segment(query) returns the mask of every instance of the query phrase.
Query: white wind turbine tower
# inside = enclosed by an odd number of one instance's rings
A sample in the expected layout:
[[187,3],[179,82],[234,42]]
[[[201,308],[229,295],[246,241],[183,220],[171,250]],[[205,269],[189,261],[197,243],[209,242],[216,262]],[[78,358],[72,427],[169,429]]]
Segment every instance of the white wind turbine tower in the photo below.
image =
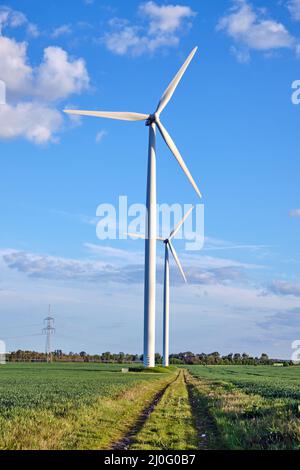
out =
[[144,305],[144,365],[147,367],[155,367],[155,311],[156,289],[156,217],[157,213],[156,202],[156,125],[164,140],[178,162],[197,194],[201,197],[201,194],[178,149],[167,131],[160,120],[160,115],[170,100],[181,79],[194,56],[197,50],[197,46],[190,54],[174,78],[171,82],[160,100],[156,110],[153,114],[144,114],[128,112],[84,111],[80,110],[65,110],[66,113],[77,115],[93,116],[112,119],[130,121],[146,121],[146,125],[149,129],[148,173],[147,178],[147,196],[146,200],[147,212],[146,228],[147,232],[147,236],[145,240],[145,272]]
[[[176,235],[185,221],[193,210],[195,207],[191,207],[181,220],[171,232],[168,238],[157,237],[157,241],[162,241],[165,245],[164,279],[163,306],[163,365],[168,368],[169,364],[169,341],[170,297],[170,275],[169,252],[170,251],[174,259],[185,282],[187,282],[186,277],[175,249],[171,241]],[[127,233],[132,237],[139,238],[145,238],[143,235],[131,233]]]
[[169,329],[170,307],[170,296],[169,292],[170,280],[169,252],[170,251],[174,259],[185,282],[187,282],[186,277],[174,247],[171,241],[175,236],[187,218],[193,210],[193,206],[184,216],[182,220],[178,224],[175,228],[170,234],[168,238],[163,241],[165,245],[165,254],[164,277],[164,283],[163,306],[163,365],[167,368],[169,365]]

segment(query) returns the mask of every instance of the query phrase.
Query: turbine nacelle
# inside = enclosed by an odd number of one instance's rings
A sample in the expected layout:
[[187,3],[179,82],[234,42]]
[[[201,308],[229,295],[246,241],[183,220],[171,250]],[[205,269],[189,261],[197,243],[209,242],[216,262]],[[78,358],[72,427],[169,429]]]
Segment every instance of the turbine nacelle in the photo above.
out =
[[[165,244],[166,249],[170,251],[179,270],[185,282],[187,282],[187,280],[179,259],[176,251],[173,245],[171,240],[173,239],[180,229],[186,220],[193,210],[195,206],[192,206],[186,213],[184,216],[176,226],[170,233],[168,238],[164,238],[159,236],[156,237],[156,240],[161,242]],[[147,237],[146,236],[142,234],[130,233],[126,233],[128,236],[139,239],[144,239]]]
[[152,125],[153,124],[157,124],[159,121],[159,117],[158,113],[153,113],[155,114],[150,114],[148,118],[145,122],[145,125],[148,126]]

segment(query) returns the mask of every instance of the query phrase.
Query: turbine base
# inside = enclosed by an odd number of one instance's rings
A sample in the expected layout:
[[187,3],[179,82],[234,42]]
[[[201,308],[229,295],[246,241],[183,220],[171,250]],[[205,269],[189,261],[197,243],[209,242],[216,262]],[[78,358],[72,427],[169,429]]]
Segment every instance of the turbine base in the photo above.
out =
[[143,364],[144,364],[144,367],[149,368],[154,368],[155,366],[155,362],[152,360],[151,360],[150,356],[146,356],[148,357],[145,357]]

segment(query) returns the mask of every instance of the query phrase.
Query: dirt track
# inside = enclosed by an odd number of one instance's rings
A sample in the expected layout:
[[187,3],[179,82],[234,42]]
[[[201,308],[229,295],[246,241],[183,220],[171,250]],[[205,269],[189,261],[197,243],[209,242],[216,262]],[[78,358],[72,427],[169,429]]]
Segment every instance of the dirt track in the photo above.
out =
[[164,396],[166,392],[173,384],[175,387],[177,381],[183,376],[185,385],[188,393],[188,398],[194,420],[194,426],[197,432],[197,446],[199,450],[208,450],[210,447],[211,439],[214,434],[215,428],[214,424],[211,419],[207,405],[201,398],[197,392],[197,389],[195,385],[195,380],[185,369],[180,369],[177,375],[155,395],[151,403],[146,406],[132,427],[128,431],[122,439],[114,443],[111,447],[112,450],[127,450],[134,442],[137,435],[142,429],[148,420],[150,416],[156,408]]
[[172,380],[157,393],[156,394],[150,404],[147,405],[142,412],[137,420],[134,424],[128,431],[124,437],[119,441],[113,444],[111,447],[112,450],[127,450],[133,442],[134,439],[137,434],[142,428],[149,417],[163,397],[167,389],[179,378],[180,371],[173,380]]

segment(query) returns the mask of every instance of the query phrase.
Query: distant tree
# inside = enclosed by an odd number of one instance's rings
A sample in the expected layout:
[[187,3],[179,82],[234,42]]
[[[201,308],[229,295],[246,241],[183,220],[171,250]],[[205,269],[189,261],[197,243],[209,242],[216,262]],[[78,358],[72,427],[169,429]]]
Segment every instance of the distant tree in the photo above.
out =
[[111,359],[111,353],[109,352],[104,352],[102,355],[102,360],[105,361],[110,361]]
[[209,355],[209,360],[208,360],[210,364],[220,364],[221,362],[221,358],[219,352],[214,352],[210,354]]
[[59,358],[63,356],[63,354],[62,350],[56,350],[53,352],[53,356],[55,356]]
[[157,353],[155,353],[155,363],[158,364],[162,364],[162,358],[161,354]]
[[118,355],[118,362],[120,363],[124,363],[125,361],[125,354],[124,352],[120,352]]
[[234,362],[236,363],[240,363],[241,359],[241,355],[239,353],[235,353],[233,357]]
[[[189,351],[170,355],[170,364],[183,364],[218,365],[222,364],[227,365],[270,365],[279,362],[274,359],[270,359],[265,352],[259,357],[252,357],[246,353],[240,354],[238,353],[221,356],[219,352],[213,352],[209,354],[202,353],[196,354]],[[55,361],[82,362],[117,362],[121,363],[142,362],[144,355],[132,354],[128,354],[121,352],[117,354],[113,354],[109,352],[105,352],[101,354],[90,355],[84,351],[78,353],[70,352],[67,354],[60,350],[54,350],[53,357]],[[11,352],[6,359],[11,362],[41,362],[46,361],[46,357],[45,353],[33,351],[16,350]],[[156,364],[162,364],[162,358],[158,352],[155,356]],[[281,361],[284,366],[294,366],[293,361]]]
[[268,364],[269,362],[269,357],[266,353],[262,353],[259,362],[260,360],[260,363],[264,364]]
[[175,365],[184,364],[184,363],[181,359],[174,357],[170,357],[170,364]]
[[189,351],[187,352],[181,353],[179,354],[179,358],[183,359],[183,361],[187,364],[194,364],[195,354]]

